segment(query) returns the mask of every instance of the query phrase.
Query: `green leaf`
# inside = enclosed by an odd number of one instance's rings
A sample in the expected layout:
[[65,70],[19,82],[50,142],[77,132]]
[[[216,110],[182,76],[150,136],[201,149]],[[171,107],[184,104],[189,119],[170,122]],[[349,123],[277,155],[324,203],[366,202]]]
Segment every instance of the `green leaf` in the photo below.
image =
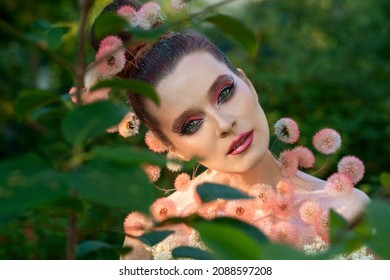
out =
[[67,187],[62,175],[48,168],[46,163],[37,156],[29,154],[18,158],[4,161],[0,165],[0,222],[6,221],[11,218],[20,214],[25,210],[39,206],[57,199],[66,195]]
[[47,44],[49,48],[54,50],[59,48],[60,47],[62,43],[62,39],[64,35],[68,32],[69,28],[64,26],[55,26],[51,28],[50,28],[45,37]]
[[167,23],[162,24],[164,25],[147,30],[140,28],[135,27],[129,24],[128,25],[125,30],[130,33],[136,38],[140,40],[147,40],[151,41],[158,38],[169,30],[171,26]]
[[310,259],[310,257],[299,251],[289,246],[282,244],[275,243],[271,243],[262,247],[262,258],[266,260],[301,260]]
[[127,22],[123,17],[119,16],[115,13],[105,13],[103,14],[102,14],[97,18],[93,27],[93,31],[95,36],[98,40],[100,40],[109,35],[117,34],[118,33],[122,31],[127,26]]
[[65,117],[62,123],[62,131],[65,139],[70,143],[76,146],[84,144],[89,138],[105,134],[107,129],[119,123],[123,117],[128,111],[124,108],[107,101],[97,101],[99,102],[77,107],[67,115]]
[[44,90],[37,89],[35,90],[25,90],[19,95],[15,101],[14,105],[14,109],[16,114],[19,119],[22,119],[28,116],[35,110],[41,108],[46,105],[53,102],[61,100],[59,96],[51,92]]
[[153,246],[159,243],[169,236],[170,235],[174,233],[175,232],[171,230],[168,230],[164,231],[154,231],[145,233],[142,235],[138,237],[138,239],[148,246]]
[[95,158],[101,159],[109,162],[115,164],[134,167],[139,166],[144,163],[147,163],[159,165],[163,165],[166,163],[166,159],[156,154],[145,148],[134,147],[128,146],[108,147],[110,146],[99,146],[94,149],[92,153]]
[[343,237],[345,234],[349,224],[348,223],[343,217],[333,210],[331,208],[329,217],[330,221],[330,240],[332,244],[342,241]]
[[87,240],[78,244],[76,248],[76,256],[80,258],[81,257],[83,257],[89,254],[90,253],[98,251],[104,249],[108,249],[112,250],[114,249],[111,245],[101,241],[95,240]]
[[215,25],[219,29],[223,32],[231,36],[243,45],[249,53],[249,54],[254,55],[257,50],[257,41],[255,35],[251,29],[240,20],[236,18],[226,15],[219,14],[211,16],[205,18],[205,21],[209,22]]
[[49,21],[43,20],[37,20],[33,22],[31,28],[32,32],[24,35],[26,39],[31,41],[46,45],[49,49],[56,50],[61,46],[63,36],[68,32],[70,28],[64,24],[58,24],[52,25]]
[[187,246],[183,246],[179,247],[173,248],[172,255],[175,258],[189,258],[199,260],[212,260],[216,258],[210,253],[202,250],[201,249]]
[[112,0],[100,0],[98,1],[93,1],[93,3],[90,9],[89,10],[87,20],[87,24],[88,28],[87,29],[89,30],[93,23],[105,7],[111,3],[112,3]]
[[201,238],[204,243],[215,255],[217,259],[230,259],[234,260],[241,259],[259,259],[261,255],[261,247],[256,241],[241,230],[231,225],[225,224],[215,223],[212,221],[203,221],[205,222],[194,223],[193,227],[199,231]]
[[383,187],[387,192],[389,195],[390,193],[390,173],[386,172],[382,172],[380,175],[380,182]]
[[197,187],[197,191],[200,197],[203,202],[209,202],[215,200],[219,198],[230,200],[241,199],[249,199],[253,198],[244,193],[236,189],[223,185],[211,183],[205,183]]
[[382,258],[388,260],[390,259],[390,225],[389,221],[390,213],[390,205],[389,201],[376,200],[370,203],[367,208],[367,217],[368,221],[372,226],[374,230],[374,234],[372,239],[368,243],[369,247],[377,254]]
[[103,80],[99,82],[93,87],[91,88],[91,92],[92,91],[103,88],[109,88],[119,90],[125,90],[129,92],[138,94],[149,98],[157,105],[159,105],[159,99],[154,87],[146,83],[139,81],[135,80],[121,79],[113,79],[109,80]]
[[226,225],[234,227],[240,230],[245,233],[250,237],[257,241],[260,245],[261,244],[269,243],[268,239],[258,228],[244,222],[237,219],[236,219],[224,217],[220,218],[217,218],[212,220],[213,223],[221,225]]
[[141,211],[146,213],[148,208],[155,199],[154,190],[143,171],[138,168],[130,168],[113,165],[104,162],[96,161],[92,161],[73,172],[69,173],[67,177],[82,198],[111,207],[120,207],[125,209],[129,212],[135,210]]

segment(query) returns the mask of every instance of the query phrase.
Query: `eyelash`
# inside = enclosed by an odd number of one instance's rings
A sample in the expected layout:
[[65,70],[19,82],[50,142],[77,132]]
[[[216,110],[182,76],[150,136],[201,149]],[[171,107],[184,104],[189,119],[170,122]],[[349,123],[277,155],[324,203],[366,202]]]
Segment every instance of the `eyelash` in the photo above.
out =
[[[235,82],[235,80],[229,79],[229,80],[223,83],[217,91],[216,101],[217,105],[218,106],[219,106],[224,102],[225,102],[231,98],[234,92]],[[180,134],[185,135],[189,135],[195,133],[199,128],[204,119],[200,118],[194,118],[196,119],[191,119],[184,123],[180,131]],[[222,94],[226,92],[227,92],[223,97]],[[189,128],[191,124],[192,128]]]
[[[235,80],[232,81],[230,78],[228,81],[223,84],[217,92],[216,101],[216,102],[218,106],[222,104],[224,102],[230,99],[234,92],[235,82]],[[226,96],[221,98],[221,97],[224,92],[226,92],[228,93],[224,95]],[[222,99],[223,98],[225,99]]]

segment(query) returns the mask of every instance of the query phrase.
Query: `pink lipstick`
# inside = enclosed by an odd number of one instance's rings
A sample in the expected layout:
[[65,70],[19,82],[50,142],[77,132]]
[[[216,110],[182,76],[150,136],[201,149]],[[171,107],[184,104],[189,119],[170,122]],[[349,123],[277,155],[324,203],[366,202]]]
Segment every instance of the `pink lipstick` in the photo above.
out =
[[235,138],[234,138],[229,147],[227,154],[230,155],[235,155],[243,152],[249,148],[253,140],[253,130],[250,131],[242,133]]

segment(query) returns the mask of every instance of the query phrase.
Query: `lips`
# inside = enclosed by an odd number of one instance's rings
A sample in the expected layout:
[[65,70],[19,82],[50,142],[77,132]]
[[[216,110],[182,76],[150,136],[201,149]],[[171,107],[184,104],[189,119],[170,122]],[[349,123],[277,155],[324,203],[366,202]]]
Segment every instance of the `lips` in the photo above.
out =
[[251,144],[253,140],[253,130],[250,131],[246,132],[245,132],[239,135],[235,138],[233,140],[229,147],[227,154],[229,155],[233,155],[238,154],[243,152],[250,147]]

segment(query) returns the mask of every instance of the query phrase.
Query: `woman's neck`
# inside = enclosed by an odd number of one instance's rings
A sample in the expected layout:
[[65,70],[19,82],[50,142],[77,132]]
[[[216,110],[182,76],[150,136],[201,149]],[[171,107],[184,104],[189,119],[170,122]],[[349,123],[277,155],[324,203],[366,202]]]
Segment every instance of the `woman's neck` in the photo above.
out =
[[260,163],[252,169],[247,171],[243,173],[235,174],[238,178],[241,183],[240,189],[247,191],[255,184],[267,184],[275,187],[282,177],[280,173],[281,167],[280,163],[278,162],[269,150],[268,150],[266,154]]

